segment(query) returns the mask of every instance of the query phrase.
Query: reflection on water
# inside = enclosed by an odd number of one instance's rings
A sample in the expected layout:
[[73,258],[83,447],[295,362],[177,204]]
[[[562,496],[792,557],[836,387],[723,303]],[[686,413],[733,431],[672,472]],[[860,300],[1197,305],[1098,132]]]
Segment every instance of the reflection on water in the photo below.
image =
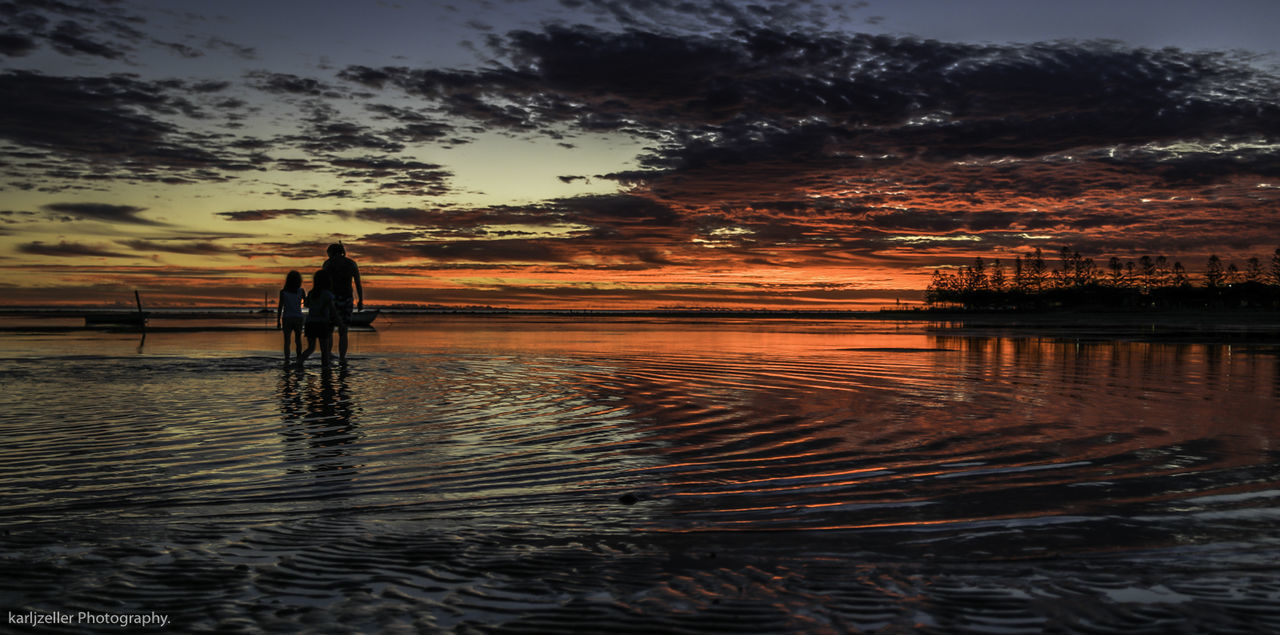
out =
[[[346,471],[357,469],[349,452],[360,437],[352,416],[356,409],[348,383],[349,369],[345,364],[339,370],[325,369],[317,374],[311,374],[285,363],[277,390],[284,426],[280,433],[284,440],[286,461],[289,473]],[[340,478],[351,479],[353,474],[343,472]]]
[[993,336],[886,323],[596,321],[454,320],[391,323],[378,333],[357,334],[349,367],[295,369],[274,357],[275,332],[213,334],[207,348],[153,333],[139,355],[135,335],[87,356],[69,336],[16,337],[0,357],[7,392],[0,399],[3,574],[0,595],[11,609],[170,611],[179,626],[294,630],[301,623],[338,623],[355,630],[515,627],[547,631],[604,624],[649,629],[781,631],[788,630],[1275,630],[1280,627],[1279,425],[1280,357],[1272,346]]

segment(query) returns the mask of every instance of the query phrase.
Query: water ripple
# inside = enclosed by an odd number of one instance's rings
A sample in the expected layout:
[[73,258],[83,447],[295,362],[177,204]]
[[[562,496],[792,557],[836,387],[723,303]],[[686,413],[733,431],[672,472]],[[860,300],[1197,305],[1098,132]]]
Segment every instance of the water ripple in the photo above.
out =
[[542,340],[504,348],[365,351],[345,369],[303,371],[258,354],[213,357],[56,355],[0,358],[7,393],[0,401],[3,572],[0,595],[13,610],[108,610],[125,606],[170,611],[192,626],[322,631],[336,619],[347,629],[562,630],[597,623],[621,630],[752,631],[894,630],[1038,632],[1045,629],[1153,632],[1210,626],[1239,631],[1280,630],[1280,540],[1274,532],[1280,497],[1277,360],[1247,353],[1225,356],[1214,347],[886,334],[873,338],[804,327],[772,353],[755,342],[711,349],[689,334],[644,332],[637,344],[550,350]]

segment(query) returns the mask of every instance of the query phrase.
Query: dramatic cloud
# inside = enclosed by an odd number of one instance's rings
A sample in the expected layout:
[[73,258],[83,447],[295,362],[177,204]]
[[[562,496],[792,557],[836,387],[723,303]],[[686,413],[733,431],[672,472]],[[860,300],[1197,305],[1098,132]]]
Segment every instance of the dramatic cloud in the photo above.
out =
[[218,215],[233,221],[258,221],[284,217],[303,217],[319,215],[328,213],[323,211],[300,209],[265,209],[263,210],[249,210],[225,212],[219,212]]
[[159,252],[196,255],[211,255],[231,253],[235,250],[228,247],[209,242],[167,241],[145,240],[126,240],[119,243],[139,252]]
[[46,211],[61,215],[63,220],[94,220],[117,223],[144,225],[161,225],[165,224],[136,216],[146,209],[141,207],[92,203],[56,203],[44,206]]
[[202,117],[200,109],[185,97],[172,95],[186,88],[181,82],[140,80],[122,75],[74,78],[45,76],[20,70],[0,74],[0,143],[52,152],[42,161],[29,161],[26,176],[42,173],[45,178],[73,181],[78,178],[131,180],[170,183],[227,180],[227,173],[254,169],[252,158],[219,145],[218,140],[208,135],[184,129],[167,120],[173,117]]
[[[653,215],[646,222],[719,232],[716,243],[834,246],[853,250],[866,241],[901,249],[886,239],[912,231],[941,236],[968,233],[1006,247],[1028,242],[1030,230],[1105,248],[1108,238],[1094,230],[1114,229],[1114,238],[1212,208],[1246,210],[1278,199],[1274,190],[1259,190],[1247,179],[1280,177],[1280,83],[1244,58],[1223,53],[1135,49],[1112,43],[1064,43],[1023,46],[973,45],[867,35],[831,35],[758,29],[714,36],[554,26],[490,39],[505,64],[475,71],[349,66],[340,76],[372,89],[395,87],[458,116],[516,132],[615,131],[653,140],[653,149],[639,158],[643,170],[607,175],[667,212]],[[1226,231],[1201,231],[1201,247],[1215,244]],[[1280,240],[1271,222],[1255,240]],[[653,11],[685,11],[675,3],[653,3]],[[1197,209],[1157,202],[1201,200]],[[623,12],[621,7],[598,2],[599,10]],[[1223,213],[1222,230],[1236,214]]]
[[37,241],[29,243],[18,245],[18,251],[22,253],[36,255],[62,257],[125,258],[133,258],[137,255],[112,251],[108,248],[94,245],[87,245],[75,242],[62,241],[55,245],[47,244],[41,241]]
[[[363,51],[360,66],[326,48],[280,61],[277,42],[255,49],[199,31],[216,23],[185,14],[149,13],[156,23],[186,25],[169,33],[131,14],[128,2],[0,2],[0,55],[14,63],[0,74],[0,181],[17,198],[1,216],[9,248],[23,255],[104,257],[163,255],[166,262],[245,259],[260,263],[310,262],[331,240],[347,240],[372,269],[407,286],[456,274],[459,298],[480,298],[481,286],[506,298],[646,298],[664,302],[749,302],[750,297],[833,303],[868,290],[924,286],[930,267],[1069,244],[1089,255],[1268,254],[1280,239],[1280,79],[1244,53],[1140,48],[1102,40],[986,45],[859,33],[865,5],[792,1],[690,3],[683,0],[564,0],[545,7],[543,27],[504,32],[472,19],[474,63],[434,64],[433,41],[408,51]],[[93,236],[35,228],[39,220],[116,223],[112,246],[93,245]],[[229,221],[247,231],[234,240],[202,233]],[[149,208],[63,200],[146,201]],[[175,63],[225,71],[171,72]],[[203,203],[184,213],[184,189]],[[61,66],[36,64],[47,56],[69,62]]]

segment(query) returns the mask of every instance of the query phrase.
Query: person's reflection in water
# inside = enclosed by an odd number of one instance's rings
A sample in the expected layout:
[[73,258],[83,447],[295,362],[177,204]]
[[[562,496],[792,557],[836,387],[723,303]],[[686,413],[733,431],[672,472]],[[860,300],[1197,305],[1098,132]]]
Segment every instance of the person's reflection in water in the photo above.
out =
[[352,446],[362,435],[353,419],[358,410],[354,403],[348,380],[348,372],[344,369],[334,372],[326,368],[317,377],[295,367],[283,368],[278,390],[283,422],[281,434],[284,438],[289,473],[314,473],[317,477],[351,479],[357,466],[351,454]]

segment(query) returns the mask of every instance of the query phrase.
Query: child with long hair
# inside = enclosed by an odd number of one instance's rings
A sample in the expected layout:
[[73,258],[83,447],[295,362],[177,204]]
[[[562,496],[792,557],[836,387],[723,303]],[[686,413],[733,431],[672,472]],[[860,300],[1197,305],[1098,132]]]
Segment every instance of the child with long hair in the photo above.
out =
[[280,290],[277,309],[277,328],[283,332],[283,352],[286,363],[290,358],[290,344],[291,334],[294,344],[294,348],[300,356],[302,352],[302,336],[305,320],[305,316],[302,310],[306,294],[302,287],[302,277],[298,271],[292,270],[286,276],[284,287]]
[[319,342],[321,347],[322,365],[327,367],[330,362],[332,342],[332,332],[335,324],[340,324],[341,317],[338,311],[335,297],[331,290],[331,275],[322,269],[316,271],[313,277],[313,287],[307,294],[305,302],[308,310],[304,328],[308,344],[307,349],[300,354],[298,363],[301,365],[314,350]]

